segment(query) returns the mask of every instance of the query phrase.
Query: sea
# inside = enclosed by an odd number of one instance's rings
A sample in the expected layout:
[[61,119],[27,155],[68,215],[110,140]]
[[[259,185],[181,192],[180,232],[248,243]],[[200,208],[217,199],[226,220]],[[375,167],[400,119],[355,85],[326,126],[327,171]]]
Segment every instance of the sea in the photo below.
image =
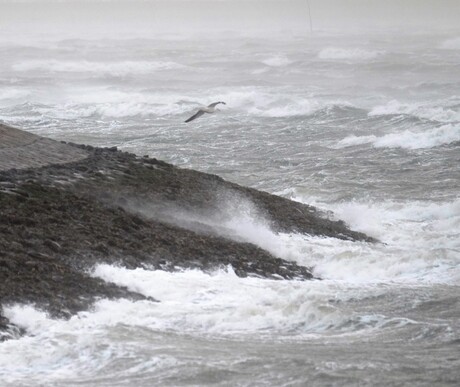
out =
[[[170,272],[96,264],[90,274],[161,301],[98,300],[91,309],[66,320],[53,319],[32,304],[5,305],[4,315],[27,332],[24,336],[0,343],[0,386],[459,386],[460,374],[460,31],[371,31],[366,33],[307,29],[296,33],[286,31],[271,35],[230,31],[221,34],[181,33],[79,37],[33,35],[25,39],[0,38],[0,122],[63,141],[111,147],[160,159],[177,166],[219,175],[224,179],[321,208],[332,219],[343,219],[351,228],[379,239],[379,243],[355,242],[317,236],[277,233],[241,206],[229,212],[232,233],[285,259],[310,267],[321,280],[293,281],[238,277],[230,267],[207,273],[195,270]],[[199,107],[220,100],[218,112],[184,123]]]

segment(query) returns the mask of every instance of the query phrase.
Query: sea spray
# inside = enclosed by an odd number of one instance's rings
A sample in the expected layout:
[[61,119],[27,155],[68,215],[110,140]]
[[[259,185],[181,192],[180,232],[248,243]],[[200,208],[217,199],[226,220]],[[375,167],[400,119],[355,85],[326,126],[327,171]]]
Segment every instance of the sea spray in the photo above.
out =
[[[0,120],[60,140],[115,147],[219,175],[228,180],[294,198],[328,211],[332,218],[345,220],[351,227],[377,237],[382,243],[372,244],[294,234],[277,234],[251,212],[227,218],[227,237],[243,238],[280,256],[313,267],[321,281],[289,282],[237,277],[230,268],[208,273],[189,271],[178,273],[97,265],[93,275],[158,297],[160,303],[100,300],[89,310],[66,320],[52,319],[32,306],[7,305],[6,315],[26,330],[25,337],[0,343],[0,378],[5,386],[30,385],[140,386],[215,385],[272,385],[379,384],[409,386],[422,382],[428,385],[459,384],[458,342],[460,335],[459,295],[458,138],[459,108],[458,31],[437,33],[426,26],[416,34],[394,32],[353,34],[322,31],[316,22],[314,36],[279,34],[274,37],[252,37],[229,33],[204,37],[135,35],[130,39],[68,39],[55,35],[51,39],[32,42],[18,41],[18,25],[12,20],[12,35],[1,40]],[[222,114],[207,117],[191,127],[182,122],[195,107],[219,100],[228,102]],[[312,5],[312,17],[319,14]]]

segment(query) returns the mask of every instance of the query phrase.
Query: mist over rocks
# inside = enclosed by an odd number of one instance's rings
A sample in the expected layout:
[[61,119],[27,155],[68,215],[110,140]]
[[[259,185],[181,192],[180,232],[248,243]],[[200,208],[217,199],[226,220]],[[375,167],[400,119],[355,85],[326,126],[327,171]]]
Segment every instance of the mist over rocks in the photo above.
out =
[[[330,220],[316,208],[225,181],[220,177],[192,170],[182,169],[153,158],[141,157],[112,148],[97,148],[90,146],[62,143],[46,139],[57,154],[50,155],[41,137],[27,134],[27,148],[19,139],[25,132],[2,125],[2,133],[16,133],[16,157],[26,157],[22,152],[35,150],[34,143],[43,148],[34,155],[33,168],[14,169],[8,167],[0,168],[0,295],[0,305],[30,303],[49,312],[52,317],[66,318],[89,307],[99,298],[128,298],[134,300],[153,299],[92,276],[92,269],[100,262],[132,268],[161,269],[171,271],[194,269],[209,271],[230,266],[239,277],[256,276],[263,278],[308,280],[314,278],[310,269],[278,257],[244,238],[244,230],[238,230],[239,219],[250,219],[275,232],[291,232],[372,242],[372,238],[349,229],[344,223]],[[11,326],[0,309],[0,331],[3,339],[20,334],[20,328]],[[60,164],[55,164],[55,156],[59,156]],[[229,226],[229,219],[233,219],[233,228]],[[9,146],[14,146],[14,137]],[[54,161],[47,165],[48,158]]]

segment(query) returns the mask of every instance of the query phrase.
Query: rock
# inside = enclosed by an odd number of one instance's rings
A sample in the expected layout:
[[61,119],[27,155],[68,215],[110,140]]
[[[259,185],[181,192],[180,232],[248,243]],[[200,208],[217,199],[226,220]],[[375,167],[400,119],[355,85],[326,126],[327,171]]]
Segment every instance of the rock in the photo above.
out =
[[55,252],[58,252],[62,250],[62,248],[60,244],[52,240],[48,239],[43,242],[43,243],[45,246],[49,248]]
[[3,311],[1,307],[0,308],[0,342],[10,339],[17,338],[24,334],[24,330],[10,323],[7,318],[3,316]]
[[[243,241],[222,226],[224,220],[238,211],[242,204],[250,206],[255,216],[265,219],[274,231],[295,232],[354,240],[374,242],[372,238],[351,230],[342,222],[333,221],[315,208],[283,198],[228,182],[217,176],[175,167],[157,159],[141,157],[113,148],[94,148],[89,146],[58,143],[60,147],[75,148],[71,160],[61,165],[55,163],[32,168],[2,170],[2,165],[7,165],[0,152],[0,182],[7,182],[1,186],[16,192],[0,191],[0,304],[31,303],[57,317],[67,318],[78,311],[86,309],[98,298],[111,298],[123,297],[135,300],[148,299],[142,295],[92,277],[88,273],[97,263],[120,264],[132,269],[150,267],[171,271],[186,268],[200,269],[206,271],[231,266],[239,277],[256,276],[263,278],[307,280],[313,278],[310,269],[274,256],[261,248]],[[0,314],[0,337],[11,337],[8,322]],[[15,132],[21,139],[22,133]]]

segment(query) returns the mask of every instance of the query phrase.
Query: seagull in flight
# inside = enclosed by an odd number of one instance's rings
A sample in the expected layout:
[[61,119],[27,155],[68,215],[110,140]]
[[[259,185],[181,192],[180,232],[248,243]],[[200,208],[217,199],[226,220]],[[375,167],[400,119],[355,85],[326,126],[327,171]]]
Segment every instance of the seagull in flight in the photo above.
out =
[[216,110],[216,106],[219,104],[227,105],[226,104],[225,102],[218,101],[220,102],[216,102],[212,103],[206,107],[202,107],[192,116],[185,121],[187,123],[194,120],[199,117],[206,113],[208,113],[210,114],[215,112]]

